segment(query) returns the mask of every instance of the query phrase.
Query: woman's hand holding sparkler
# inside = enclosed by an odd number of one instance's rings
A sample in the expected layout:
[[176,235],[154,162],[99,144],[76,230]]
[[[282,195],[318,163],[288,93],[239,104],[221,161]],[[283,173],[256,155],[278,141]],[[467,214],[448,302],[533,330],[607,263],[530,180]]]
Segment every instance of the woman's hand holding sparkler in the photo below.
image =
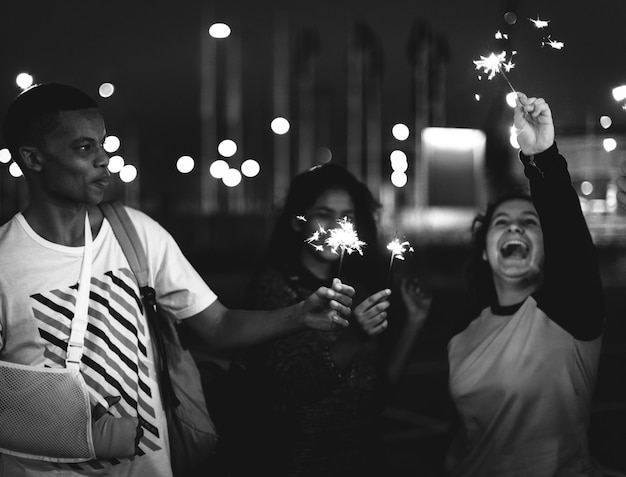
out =
[[543,98],[527,97],[524,93],[518,92],[517,97],[516,106],[514,112],[514,126],[516,130],[518,142],[523,153],[528,156],[540,153],[552,146],[555,137],[552,115],[550,108]]
[[349,323],[346,318],[351,314],[352,298],[355,292],[354,288],[341,282],[337,277],[333,281],[332,288],[325,287],[321,287],[314,293],[302,302],[302,312],[306,326],[310,328],[326,331],[334,329],[337,325],[341,327],[347,327]]
[[387,310],[390,305],[388,298],[391,294],[391,290],[385,289],[371,295],[353,309],[353,315],[355,324],[368,336],[374,336],[381,333],[386,330],[388,326],[387,317]]
[[407,318],[411,323],[421,324],[427,317],[429,313],[432,301],[432,296],[424,287],[420,280],[415,277],[411,278],[403,277],[400,288],[403,301],[407,311]]

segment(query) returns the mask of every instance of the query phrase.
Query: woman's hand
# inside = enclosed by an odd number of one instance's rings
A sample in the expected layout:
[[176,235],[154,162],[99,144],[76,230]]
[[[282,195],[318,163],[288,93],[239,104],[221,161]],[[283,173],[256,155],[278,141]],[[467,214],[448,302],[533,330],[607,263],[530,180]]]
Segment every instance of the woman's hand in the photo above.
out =
[[527,97],[524,93],[518,92],[514,114],[514,125],[517,135],[517,140],[523,153],[528,156],[531,156],[542,152],[551,147],[554,141],[554,127],[551,110],[549,106],[543,98]]
[[410,277],[412,278],[403,277],[401,284],[401,295],[407,311],[407,319],[416,322],[422,322],[428,315],[432,301],[432,296],[424,287],[420,280],[416,277]]
[[315,329],[328,331],[336,328],[347,327],[349,324],[346,317],[350,316],[352,301],[355,291],[351,286],[344,284],[336,277],[332,284],[332,288],[321,287],[315,292],[302,302],[302,311],[306,325],[310,328]]
[[353,315],[355,324],[364,332],[369,336],[374,336],[379,334],[386,330],[388,325],[387,318],[387,310],[390,305],[388,298],[391,294],[391,290],[385,289],[370,296],[353,309]]

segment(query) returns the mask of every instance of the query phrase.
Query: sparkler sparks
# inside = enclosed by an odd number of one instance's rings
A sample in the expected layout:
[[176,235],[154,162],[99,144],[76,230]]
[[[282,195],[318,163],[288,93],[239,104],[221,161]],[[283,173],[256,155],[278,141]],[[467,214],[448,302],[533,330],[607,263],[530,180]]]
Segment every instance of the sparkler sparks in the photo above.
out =
[[331,249],[333,253],[338,253],[337,250],[341,250],[341,253],[347,252],[349,255],[356,251],[361,255],[363,255],[362,248],[366,243],[358,239],[358,236],[353,224],[347,217],[345,217],[337,221],[339,227],[328,230],[329,236],[325,241],[325,242]]
[[324,239],[324,244],[330,248],[331,252],[340,255],[339,274],[341,270],[343,259],[345,252],[349,255],[356,252],[363,256],[363,247],[367,244],[360,240],[352,222],[346,216],[341,219],[337,220],[338,227],[326,230],[321,226],[308,238],[304,241],[314,247],[316,251],[323,252],[324,246],[320,242],[324,235],[329,235]]
[[506,55],[507,55],[506,51],[503,51],[498,54],[492,53],[487,57],[481,55],[479,60],[475,60],[473,61],[476,66],[476,69],[482,69],[484,72],[489,74],[487,79],[491,80],[499,72],[507,82],[512,91],[516,92],[512,85],[503,71],[509,72],[515,65],[510,59],[507,62]]
[[387,250],[391,251],[391,256],[389,265],[388,276],[388,281],[391,274],[391,270],[393,263],[394,259],[405,260],[404,254],[407,252],[414,252],[413,248],[408,241],[401,241],[397,238],[395,238],[387,244]]
[[529,19],[534,25],[537,29],[541,29],[547,27],[549,22],[549,20],[541,20],[539,17],[539,15],[537,15],[537,20],[530,18]]
[[391,251],[391,256],[392,260],[395,258],[400,260],[404,260],[404,253],[409,252],[415,251],[408,241],[401,242],[397,237],[387,245],[387,249]]
[[549,36],[543,39],[541,44],[543,48],[543,46],[548,45],[555,49],[561,49],[564,47],[564,43],[560,41],[552,40],[550,34]]

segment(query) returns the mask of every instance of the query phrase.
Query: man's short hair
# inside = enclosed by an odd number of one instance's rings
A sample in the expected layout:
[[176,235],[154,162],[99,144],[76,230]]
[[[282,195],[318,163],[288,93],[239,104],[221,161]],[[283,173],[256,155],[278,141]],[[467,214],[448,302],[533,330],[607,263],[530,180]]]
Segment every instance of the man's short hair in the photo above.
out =
[[5,117],[3,127],[3,134],[6,145],[14,158],[18,158],[18,147],[25,145],[32,145],[39,144],[45,135],[54,130],[58,125],[58,113],[64,111],[72,111],[86,109],[98,108],[98,104],[89,96],[83,92],[71,86],[53,83],[36,85],[24,91],[16,98],[10,106]]

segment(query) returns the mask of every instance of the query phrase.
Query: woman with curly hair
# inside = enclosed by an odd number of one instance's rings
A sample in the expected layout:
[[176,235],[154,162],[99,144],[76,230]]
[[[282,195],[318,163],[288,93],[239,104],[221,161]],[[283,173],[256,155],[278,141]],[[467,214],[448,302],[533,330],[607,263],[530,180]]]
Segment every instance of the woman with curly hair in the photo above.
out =
[[474,251],[469,269],[470,287],[482,311],[448,343],[450,392],[460,419],[460,429],[446,457],[446,467],[450,476],[528,476],[539,477],[600,475],[598,467],[590,456],[587,435],[591,404],[600,353],[604,314],[603,294],[595,248],[570,179],[565,159],[559,154],[554,138],[554,127],[550,108],[542,98],[529,98],[519,92],[514,116],[525,174],[530,184],[530,195],[516,193],[502,197],[477,218],[474,228]]

